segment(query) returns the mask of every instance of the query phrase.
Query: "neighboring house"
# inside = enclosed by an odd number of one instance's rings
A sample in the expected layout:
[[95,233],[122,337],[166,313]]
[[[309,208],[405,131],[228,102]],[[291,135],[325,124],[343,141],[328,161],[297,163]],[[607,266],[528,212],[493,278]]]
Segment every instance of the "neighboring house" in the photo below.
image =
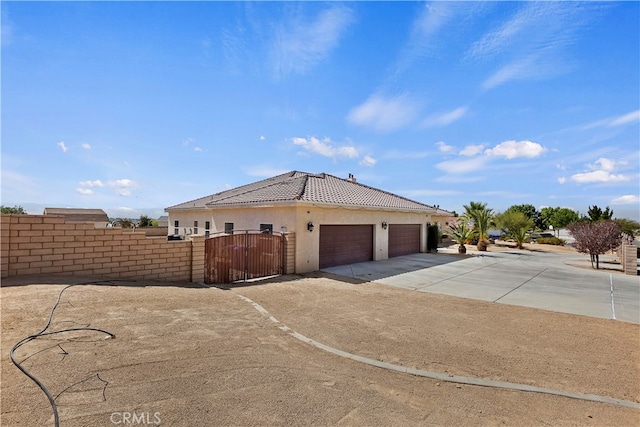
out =
[[453,215],[448,211],[414,201],[391,193],[358,183],[353,176],[344,179],[327,174],[315,174],[294,171],[166,208],[169,218],[169,235],[181,235],[198,234],[212,237],[217,233],[232,233],[241,230],[259,230],[263,232],[295,232],[295,273],[305,273],[331,266],[371,260],[380,260],[395,256],[426,251],[427,225],[438,224],[442,230]]
[[44,215],[59,215],[64,216],[66,222],[93,222],[96,228],[106,228],[110,221],[107,214],[101,209],[66,208],[45,208],[43,214]]
[[169,217],[166,215],[162,215],[164,216],[161,216],[157,219],[158,223],[158,227],[168,227]]

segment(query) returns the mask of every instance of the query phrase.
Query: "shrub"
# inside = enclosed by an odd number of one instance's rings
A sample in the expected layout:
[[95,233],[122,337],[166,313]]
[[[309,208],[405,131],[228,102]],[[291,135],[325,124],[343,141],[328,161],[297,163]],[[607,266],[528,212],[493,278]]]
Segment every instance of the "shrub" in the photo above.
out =
[[556,237],[541,237],[536,240],[536,243],[540,244],[544,244],[555,245],[563,246],[566,244],[566,240]]

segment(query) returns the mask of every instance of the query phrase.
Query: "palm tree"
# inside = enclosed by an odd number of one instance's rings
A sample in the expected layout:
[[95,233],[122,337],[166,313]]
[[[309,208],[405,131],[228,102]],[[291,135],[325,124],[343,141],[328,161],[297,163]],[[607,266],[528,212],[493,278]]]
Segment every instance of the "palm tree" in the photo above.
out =
[[133,221],[127,218],[117,218],[112,222],[112,226],[114,227],[127,228],[133,228],[134,224]]
[[466,248],[465,244],[472,239],[474,233],[473,229],[468,227],[465,221],[455,225],[450,226],[452,236],[455,242],[459,244],[458,251],[459,254],[466,254]]
[[473,229],[478,238],[478,243],[477,247],[479,251],[486,251],[488,242],[488,230],[492,222],[493,216],[493,209],[487,208],[487,203],[475,202],[471,201],[469,205],[464,205],[465,212],[464,216],[469,220],[473,222]]

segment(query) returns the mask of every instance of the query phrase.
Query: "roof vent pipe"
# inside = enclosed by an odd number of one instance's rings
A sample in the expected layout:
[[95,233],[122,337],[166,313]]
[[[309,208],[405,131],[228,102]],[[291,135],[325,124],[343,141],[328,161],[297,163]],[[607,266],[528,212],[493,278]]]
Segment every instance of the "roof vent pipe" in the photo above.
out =
[[356,182],[356,179],[353,174],[349,173],[348,179],[347,180],[351,182]]

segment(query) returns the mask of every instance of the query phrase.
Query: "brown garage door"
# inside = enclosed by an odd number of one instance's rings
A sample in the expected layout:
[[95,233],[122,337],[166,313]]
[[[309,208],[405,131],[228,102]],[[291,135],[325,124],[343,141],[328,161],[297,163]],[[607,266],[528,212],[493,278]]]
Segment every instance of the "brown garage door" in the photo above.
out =
[[389,257],[393,257],[420,252],[420,224],[389,224]]
[[320,225],[319,260],[319,266],[322,268],[359,262],[368,261],[373,259],[373,225]]

